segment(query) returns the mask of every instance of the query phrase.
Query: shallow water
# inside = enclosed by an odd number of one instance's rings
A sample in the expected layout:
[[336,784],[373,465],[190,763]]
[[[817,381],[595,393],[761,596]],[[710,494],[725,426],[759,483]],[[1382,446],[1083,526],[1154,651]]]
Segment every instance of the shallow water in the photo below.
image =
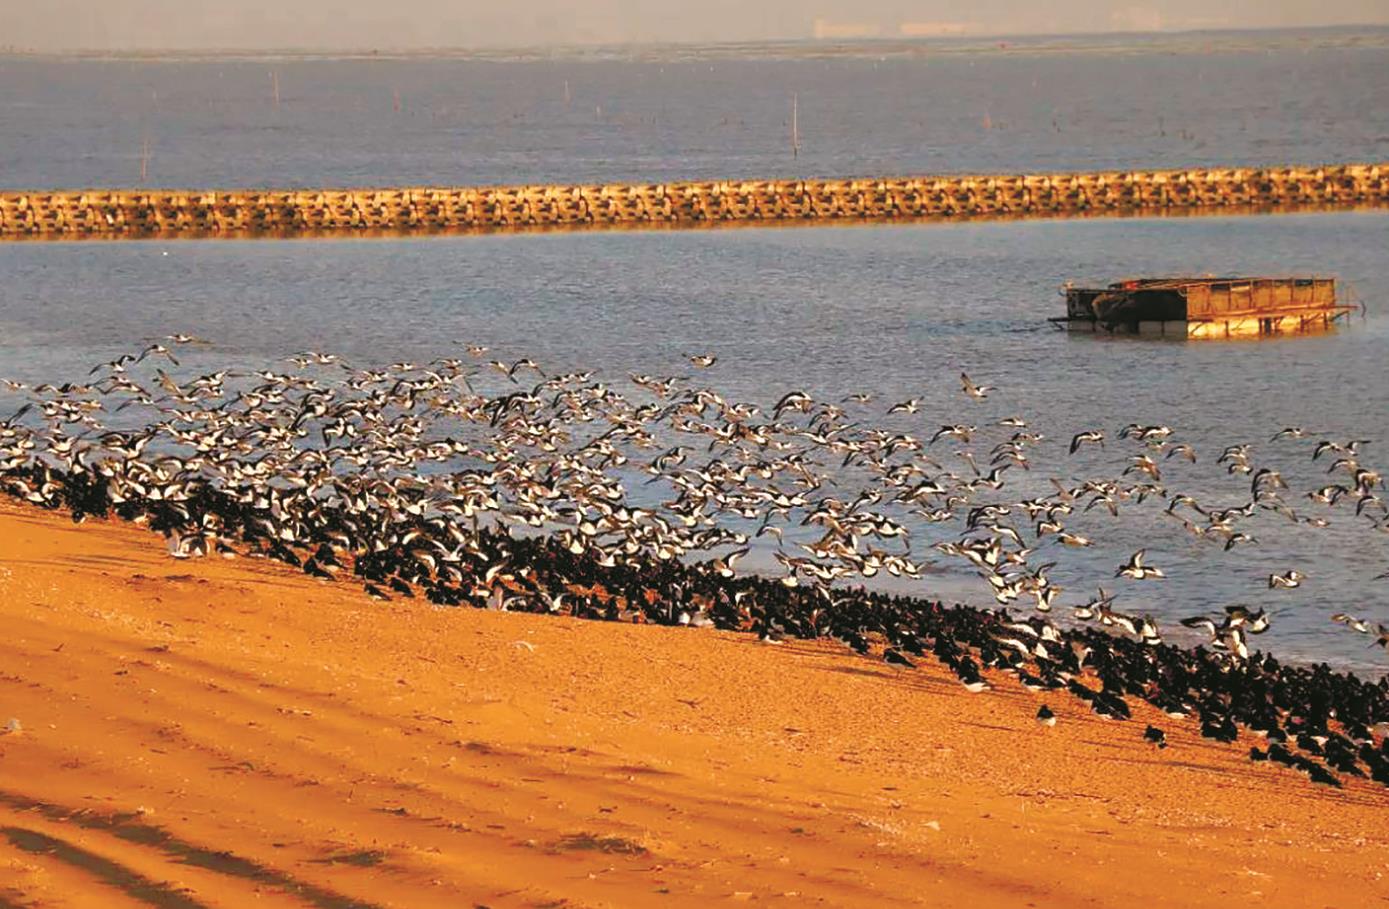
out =
[[[1121,42],[1101,36],[964,51],[951,42],[895,46],[866,44],[844,58],[805,57],[824,48],[806,44],[788,59],[734,60],[699,50],[632,55],[639,59],[495,61],[477,59],[176,61],[61,61],[0,56],[0,186],[30,188],[129,185],[204,187],[440,184],[705,179],[1105,169],[1131,167],[1304,163],[1389,159],[1389,28],[1163,37]],[[792,95],[797,97],[799,156],[791,156]]]
[[[1296,488],[1287,498],[1301,512],[1334,516],[1325,532],[1267,517],[1249,526],[1261,545],[1225,555],[1217,544],[1195,544],[1156,506],[1127,510],[1118,522],[1091,512],[1068,523],[1100,544],[1092,551],[1050,553],[1068,602],[1085,600],[1099,583],[1120,594],[1119,609],[1150,610],[1165,621],[1236,602],[1267,606],[1275,612],[1274,629],[1257,642],[1282,655],[1380,671],[1384,659],[1366,639],[1328,621],[1338,610],[1389,623],[1383,584],[1369,579],[1389,566],[1389,537],[1344,512],[1319,512],[1300,493],[1333,480],[1310,462],[1311,443],[1267,443],[1276,429],[1297,424],[1329,438],[1374,438],[1365,461],[1382,466],[1389,437],[1389,320],[1377,309],[1331,334],[1254,342],[1184,342],[1075,336],[1055,331],[1044,320],[1060,310],[1059,283],[1138,273],[1226,271],[1318,271],[1350,278],[1373,305],[1389,294],[1382,250],[1389,248],[1389,212],[1267,216],[998,222],[891,226],[302,241],[49,242],[0,245],[0,375],[34,380],[81,377],[92,364],[177,329],[215,339],[215,349],[189,355],[183,366],[264,366],[302,348],[338,351],[363,364],[459,354],[463,341],[483,342],[505,359],[530,353],[551,369],[595,368],[619,383],[628,371],[689,375],[683,354],[713,350],[721,361],[698,378],[736,398],[768,403],[793,387],[836,401],[851,391],[872,390],[878,399],[861,417],[927,436],[946,421],[985,424],[1016,412],[1049,436],[1033,478],[1016,474],[1015,484],[1045,484],[1045,477],[1118,476],[1128,452],[1116,445],[1068,459],[1064,444],[1075,431],[1099,425],[1112,435],[1127,422],[1168,423],[1202,455],[1198,466],[1164,462],[1168,486],[1229,507],[1248,500],[1248,479],[1227,477],[1211,462],[1229,443],[1254,442],[1254,464],[1280,467]],[[949,562],[914,590],[982,603],[990,596],[983,582]],[[1173,576],[1160,586],[1114,581],[1114,568],[1141,545]],[[1298,592],[1267,592],[1266,574],[1298,566],[1313,577]],[[970,403],[957,391],[960,370],[1000,388],[986,403]],[[922,414],[885,419],[888,402],[922,397]],[[982,457],[1005,430],[984,430],[972,448]],[[925,530],[916,540],[918,554],[931,555]]]

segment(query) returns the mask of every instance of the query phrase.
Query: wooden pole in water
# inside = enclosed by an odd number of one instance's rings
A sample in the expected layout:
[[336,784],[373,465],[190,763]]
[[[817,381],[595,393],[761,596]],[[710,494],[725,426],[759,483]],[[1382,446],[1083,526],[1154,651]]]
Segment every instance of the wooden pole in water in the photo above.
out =
[[793,105],[791,127],[791,145],[793,154],[793,158],[798,158],[799,146],[798,121],[798,94],[793,92]]
[[277,71],[271,71],[271,74],[273,103],[276,110],[280,109],[280,91]]

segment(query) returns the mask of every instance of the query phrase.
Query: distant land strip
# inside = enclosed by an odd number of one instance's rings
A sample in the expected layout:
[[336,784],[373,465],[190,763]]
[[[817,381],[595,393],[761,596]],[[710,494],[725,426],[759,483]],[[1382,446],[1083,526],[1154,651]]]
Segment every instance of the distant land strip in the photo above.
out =
[[1389,163],[1251,168],[1217,168],[1016,175],[961,175],[884,178],[716,181],[630,184],[267,190],[94,189],[66,191],[0,191],[0,239],[163,235],[224,236],[393,232],[492,231],[554,228],[763,225],[817,222],[902,221],[977,216],[1035,216],[1283,210],[1389,206]]

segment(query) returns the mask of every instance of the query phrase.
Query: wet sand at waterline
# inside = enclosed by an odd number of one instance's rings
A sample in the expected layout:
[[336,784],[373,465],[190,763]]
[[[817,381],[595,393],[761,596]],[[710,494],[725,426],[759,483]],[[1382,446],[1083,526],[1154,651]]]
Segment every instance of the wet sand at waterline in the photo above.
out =
[[[369,600],[353,583],[320,583],[278,564],[245,559],[175,562],[158,537],[128,524],[84,523],[6,502],[0,505],[0,624],[0,756],[0,906],[383,906],[693,906],[748,901],[780,905],[1165,906],[1368,906],[1389,904],[1389,791],[1354,779],[1333,792],[1288,769],[1248,762],[1249,736],[1231,746],[1200,739],[1194,721],[1174,721],[1139,703],[1130,723],[1105,721],[1065,694],[1043,698],[996,674],[994,691],[972,695],[931,659],[905,671],[826,643],[767,645],[734,633],[600,623]],[[1170,747],[1160,753],[1140,738],[1146,722],[1165,728]],[[1032,720],[1043,701],[1060,717],[1050,730]]]

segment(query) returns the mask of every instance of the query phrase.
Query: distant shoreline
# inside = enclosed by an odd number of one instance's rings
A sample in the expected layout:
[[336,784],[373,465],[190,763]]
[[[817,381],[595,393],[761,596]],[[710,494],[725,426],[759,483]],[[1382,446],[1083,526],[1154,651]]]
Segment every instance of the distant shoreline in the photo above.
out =
[[599,44],[583,45],[388,48],[160,49],[115,50],[90,48],[46,49],[0,47],[0,64],[12,59],[63,62],[212,63],[380,61],[457,61],[507,63],[691,63],[740,60],[786,61],[840,59],[907,60],[980,55],[1121,54],[1204,54],[1216,50],[1248,52],[1311,47],[1322,49],[1389,48],[1389,25],[1350,24],[1312,28],[1203,30],[1159,32],[1109,32],[1013,35],[1008,33],[942,37],[884,37],[844,40],[792,39],[740,42]]

